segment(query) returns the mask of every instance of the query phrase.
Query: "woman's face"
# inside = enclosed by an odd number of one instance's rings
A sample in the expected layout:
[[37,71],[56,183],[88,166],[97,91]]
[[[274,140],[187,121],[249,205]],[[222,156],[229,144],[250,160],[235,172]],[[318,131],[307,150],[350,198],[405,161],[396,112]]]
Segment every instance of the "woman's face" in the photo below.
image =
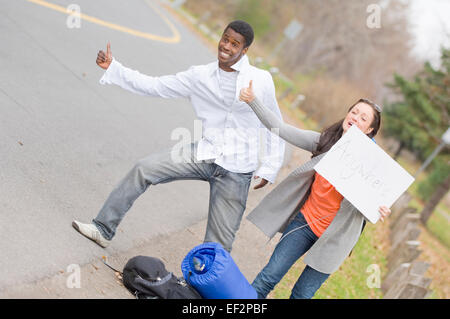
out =
[[369,105],[363,102],[360,102],[353,107],[348,113],[345,118],[342,124],[344,133],[353,125],[356,125],[360,130],[366,134],[366,135],[370,133],[374,128],[370,127],[374,119],[373,108]]

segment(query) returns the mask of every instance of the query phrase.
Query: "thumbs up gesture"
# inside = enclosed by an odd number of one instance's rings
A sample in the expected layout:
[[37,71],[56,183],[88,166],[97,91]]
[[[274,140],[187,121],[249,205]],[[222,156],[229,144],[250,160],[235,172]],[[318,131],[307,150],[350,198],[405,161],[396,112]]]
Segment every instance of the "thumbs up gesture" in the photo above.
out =
[[250,80],[248,88],[242,88],[240,92],[240,100],[245,102],[248,103],[252,102],[255,98],[255,96],[253,92],[252,84],[252,80]]
[[98,53],[96,61],[97,65],[106,70],[108,68],[112,61],[112,56],[110,44],[108,41],[107,46],[107,52],[105,53],[104,51],[100,50]]

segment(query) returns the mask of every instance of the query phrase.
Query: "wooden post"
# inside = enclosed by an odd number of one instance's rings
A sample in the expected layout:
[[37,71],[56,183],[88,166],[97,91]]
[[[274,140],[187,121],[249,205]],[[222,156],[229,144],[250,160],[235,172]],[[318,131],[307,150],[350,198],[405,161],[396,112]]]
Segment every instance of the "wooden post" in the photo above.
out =
[[417,222],[409,222],[405,227],[405,228],[397,232],[392,239],[391,250],[396,250],[398,246],[402,243],[406,241],[412,241],[416,240],[419,236],[421,232],[420,228],[418,227]]
[[[428,289],[411,283],[406,283],[401,285],[392,287],[384,296],[383,299],[424,299],[428,295],[429,291]],[[431,279],[423,278],[428,280],[427,284],[428,286],[430,281],[431,283]]]
[[410,263],[404,263],[399,265],[395,268],[390,268],[391,270],[383,280],[381,284],[381,288],[383,292],[384,293],[385,293],[394,285],[398,282],[398,281],[403,280],[407,277],[408,272],[410,268]]
[[425,297],[428,293],[428,288],[432,280],[423,276],[418,274],[419,273],[424,272],[429,265],[422,262],[418,262],[413,265],[410,263],[404,263],[397,267],[397,269],[386,277],[381,286],[383,292],[385,292],[383,299],[420,299]]
[[424,275],[430,266],[430,264],[426,262],[417,260],[412,263],[411,262],[411,267],[409,271],[412,274],[422,276]]
[[412,197],[408,192],[404,192],[396,202],[392,205],[391,209],[392,213],[390,217],[390,219],[396,219],[407,207],[408,209],[408,205],[412,198]]
[[421,242],[417,241],[405,241],[399,245],[395,250],[391,250],[388,256],[388,269],[394,269],[398,267],[398,265],[405,263],[411,263],[419,256],[422,251],[418,249]]
[[406,227],[408,223],[414,223],[417,225],[419,222],[420,217],[419,214],[415,213],[405,213],[405,214],[401,216],[397,222],[391,227],[390,237],[391,241],[395,236],[397,234]]
[[[395,216],[394,215],[394,213],[392,213],[389,220],[390,220],[390,228],[393,229],[405,216],[410,214],[414,214],[418,215],[417,210],[416,208],[408,207],[406,208],[405,208],[401,211],[396,213]],[[394,218],[391,219],[391,217],[394,217]]]

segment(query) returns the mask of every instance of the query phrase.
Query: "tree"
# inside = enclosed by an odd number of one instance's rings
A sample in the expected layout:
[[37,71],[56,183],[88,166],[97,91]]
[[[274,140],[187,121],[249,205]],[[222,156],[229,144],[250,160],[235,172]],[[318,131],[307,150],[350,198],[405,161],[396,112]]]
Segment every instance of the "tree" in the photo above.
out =
[[447,174],[447,177],[438,185],[428,201],[427,201],[425,206],[420,214],[420,219],[425,226],[429,218],[432,214],[435,208],[448,192],[450,188],[450,174]]
[[[355,1],[328,0],[324,1],[308,0],[301,1],[291,0],[277,0],[277,3],[284,3],[284,19],[285,27],[293,16],[302,23],[304,27],[297,39],[288,42],[285,48],[279,55],[281,64],[288,73],[294,74],[298,72],[314,75],[327,76],[334,80],[345,80],[367,92],[376,100],[381,98],[384,94],[383,83],[390,79],[393,72],[400,71],[409,72],[417,67],[414,58],[405,52],[410,52],[412,35],[408,32],[409,27],[407,14],[410,3],[402,1],[359,0]],[[380,28],[373,28],[367,24],[367,19],[370,15],[367,10],[374,5],[380,7]]]
[[392,136],[400,142],[400,146],[395,155],[394,158],[398,156],[403,148],[405,148],[415,153],[417,157],[423,160],[432,152],[435,146],[439,143],[439,138],[448,125],[441,122],[441,108],[432,104],[428,96],[427,88],[423,85],[424,81],[417,75],[414,81],[409,81],[397,74],[394,74],[394,83],[387,85],[400,93],[402,99],[387,105],[384,110],[384,116],[383,120],[384,132],[387,136]]
[[270,15],[271,7],[273,3],[272,1],[252,0],[247,0],[245,1],[241,1],[239,2],[235,13],[234,18],[246,21],[253,27],[256,39],[268,32],[271,28],[271,19]]
[[[412,81],[408,80],[397,74],[394,75],[394,83],[387,85],[398,93],[400,99],[386,106],[384,112],[384,133],[397,139],[400,143],[400,147],[404,147],[415,153],[423,161],[440,144],[442,135],[450,125],[450,49],[442,49],[441,66],[435,70],[427,61],[423,70],[416,75]],[[419,190],[423,195],[423,199],[427,201],[424,209],[421,214],[421,220],[426,223],[434,209],[449,190],[450,184],[449,180],[450,172],[448,162],[450,152],[446,147],[437,157],[434,161],[433,170],[427,179],[419,185]]]

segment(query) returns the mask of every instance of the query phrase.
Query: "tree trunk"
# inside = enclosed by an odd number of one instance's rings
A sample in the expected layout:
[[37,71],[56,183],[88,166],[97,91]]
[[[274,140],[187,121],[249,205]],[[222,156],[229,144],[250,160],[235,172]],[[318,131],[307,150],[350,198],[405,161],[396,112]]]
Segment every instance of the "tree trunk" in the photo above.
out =
[[397,159],[403,149],[405,145],[406,144],[402,141],[403,142],[400,142],[399,146],[396,151],[393,157],[394,160],[398,160]]
[[428,201],[420,215],[420,219],[425,226],[429,218],[433,212],[435,208],[446,194],[450,188],[450,174],[437,188]]

